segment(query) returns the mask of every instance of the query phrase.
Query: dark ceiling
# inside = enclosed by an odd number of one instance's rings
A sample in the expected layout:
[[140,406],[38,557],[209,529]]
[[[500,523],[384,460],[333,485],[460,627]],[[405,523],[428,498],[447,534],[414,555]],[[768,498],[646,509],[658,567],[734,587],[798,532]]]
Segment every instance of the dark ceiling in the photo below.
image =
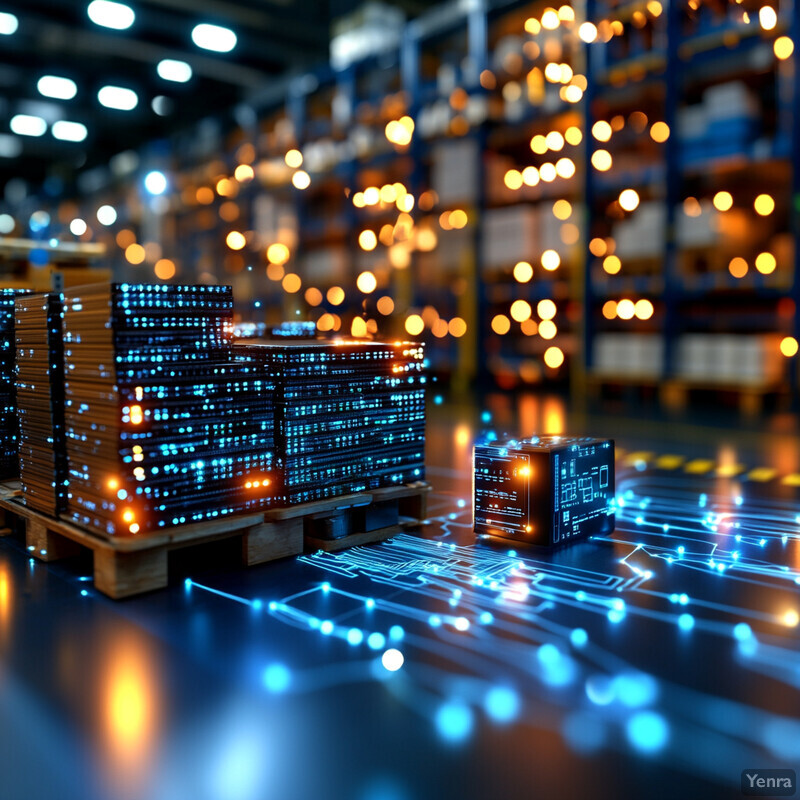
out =
[[[18,112],[83,123],[88,129],[87,139],[79,144],[59,141],[48,131],[43,137],[18,136],[23,151],[15,157],[3,157],[0,146],[0,188],[11,178],[22,178],[35,186],[54,173],[66,174],[80,168],[107,162],[112,155],[186,128],[203,117],[222,114],[268,87],[278,76],[324,62],[328,58],[330,22],[362,5],[362,0],[166,0],[124,0],[137,14],[131,28],[120,31],[98,26],[87,17],[88,0],[6,0],[0,9],[19,18],[19,26],[14,34],[0,37],[0,137],[10,134],[9,121]],[[202,50],[192,42],[191,31],[197,23],[219,24],[234,30],[239,40],[232,52],[225,54]],[[139,96],[138,107],[128,112],[104,108],[97,99],[97,90],[106,83],[135,89]],[[37,80],[45,74],[69,77],[78,84],[78,93],[72,100],[60,101],[42,97],[37,90]],[[192,67],[193,77],[186,85],[160,79],[155,66],[165,57],[185,61]],[[150,102],[161,95],[172,110],[164,116],[155,113]],[[408,1],[395,3],[412,15],[430,3]]]

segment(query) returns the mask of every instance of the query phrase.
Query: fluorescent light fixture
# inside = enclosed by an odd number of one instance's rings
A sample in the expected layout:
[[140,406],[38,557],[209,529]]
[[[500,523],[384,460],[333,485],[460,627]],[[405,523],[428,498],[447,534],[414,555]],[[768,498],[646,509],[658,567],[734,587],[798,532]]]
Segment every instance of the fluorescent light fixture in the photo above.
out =
[[130,7],[122,3],[116,2],[111,2],[111,0],[94,0],[89,5],[87,11],[88,15],[92,22],[98,25],[116,30],[124,30],[130,27],[133,23],[135,19],[135,13]]
[[113,225],[117,219],[117,213],[114,207],[110,205],[102,205],[97,211],[96,215],[98,220],[102,225],[107,226]]
[[157,196],[163,194],[167,188],[167,180],[165,175],[161,172],[157,170],[153,170],[145,176],[144,182],[146,190],[152,195]]
[[164,59],[157,64],[157,72],[160,77],[165,80],[181,83],[187,83],[191,78],[193,73],[190,65],[184,61],[169,59]]
[[194,43],[199,47],[212,51],[225,53],[230,51],[236,46],[237,40],[236,34],[231,30],[224,27],[211,24],[199,24],[194,27],[191,35]]
[[0,34],[5,35],[12,35],[17,31],[19,23],[18,22],[18,18],[13,14],[4,12],[0,12]]
[[37,137],[41,136],[47,131],[47,124],[45,120],[37,116],[22,114],[17,114],[10,120],[10,128],[15,134]]
[[54,123],[51,130],[54,137],[59,140],[73,142],[79,142],[85,140],[88,132],[86,126],[81,123],[61,120]]
[[37,85],[39,93],[46,97],[63,100],[68,100],[74,98],[77,92],[77,85],[73,80],[62,77],[50,75],[45,75],[38,80]]
[[109,85],[101,88],[98,92],[97,96],[100,103],[104,106],[111,109],[128,111],[136,107],[138,103],[138,96],[133,90],[116,86]]

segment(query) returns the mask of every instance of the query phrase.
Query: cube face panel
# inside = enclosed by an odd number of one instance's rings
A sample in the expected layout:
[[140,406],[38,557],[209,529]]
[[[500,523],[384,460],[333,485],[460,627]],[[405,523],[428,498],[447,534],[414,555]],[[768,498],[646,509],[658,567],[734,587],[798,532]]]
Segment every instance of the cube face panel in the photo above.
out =
[[549,547],[558,547],[580,538],[610,533],[614,528],[612,501],[614,494],[614,443],[610,440],[558,437],[533,437],[522,441],[476,446],[474,450],[474,526],[475,533]]

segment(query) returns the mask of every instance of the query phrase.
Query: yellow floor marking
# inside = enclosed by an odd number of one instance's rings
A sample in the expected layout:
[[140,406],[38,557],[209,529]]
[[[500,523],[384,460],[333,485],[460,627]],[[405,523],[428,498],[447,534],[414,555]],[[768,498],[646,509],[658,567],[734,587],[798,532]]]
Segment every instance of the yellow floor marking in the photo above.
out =
[[639,462],[647,462],[652,460],[654,455],[652,452],[646,451],[640,451],[629,454],[623,462],[627,465],[633,465]]
[[781,482],[783,485],[794,486],[800,486],[800,474],[796,473],[791,473],[783,478]]
[[684,471],[693,474],[703,474],[712,470],[716,465],[713,460],[705,459],[696,459],[689,462],[685,465]]
[[746,467],[742,464],[726,464],[717,466],[716,474],[721,477],[733,477],[745,471]]
[[767,482],[772,480],[777,474],[777,470],[772,468],[764,467],[759,467],[751,470],[748,474],[747,479],[758,482]]
[[685,456],[667,454],[661,456],[656,459],[656,467],[665,470],[673,470],[679,468],[685,461]]

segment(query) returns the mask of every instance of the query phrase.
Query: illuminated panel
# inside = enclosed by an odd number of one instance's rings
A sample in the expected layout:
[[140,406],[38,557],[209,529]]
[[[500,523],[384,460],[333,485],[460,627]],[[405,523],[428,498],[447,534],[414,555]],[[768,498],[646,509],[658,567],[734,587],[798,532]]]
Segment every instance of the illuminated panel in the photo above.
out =
[[576,539],[614,531],[614,441],[583,438],[534,437],[522,441],[476,446],[474,450],[474,527],[477,534],[522,541],[545,546],[560,546]]

